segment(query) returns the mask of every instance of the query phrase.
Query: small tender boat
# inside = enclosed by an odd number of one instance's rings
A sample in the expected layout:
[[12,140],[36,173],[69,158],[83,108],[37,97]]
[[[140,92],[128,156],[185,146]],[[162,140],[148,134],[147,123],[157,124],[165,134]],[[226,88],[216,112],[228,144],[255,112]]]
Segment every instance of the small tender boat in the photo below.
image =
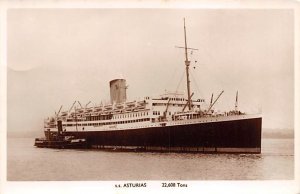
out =
[[82,138],[76,138],[73,136],[63,136],[61,137],[52,139],[42,138],[36,138],[35,140],[35,144],[33,144],[37,147],[44,148],[50,148],[67,149],[84,148],[88,148],[88,146],[86,142],[86,139]]
[[36,138],[35,141],[34,146],[42,148],[51,148],[66,149],[85,148],[89,148],[89,146],[85,138],[78,138],[74,136],[70,135],[66,135],[62,129],[62,125],[60,120],[59,122],[58,129],[58,133],[53,133],[49,131],[51,130],[45,131],[45,138]]

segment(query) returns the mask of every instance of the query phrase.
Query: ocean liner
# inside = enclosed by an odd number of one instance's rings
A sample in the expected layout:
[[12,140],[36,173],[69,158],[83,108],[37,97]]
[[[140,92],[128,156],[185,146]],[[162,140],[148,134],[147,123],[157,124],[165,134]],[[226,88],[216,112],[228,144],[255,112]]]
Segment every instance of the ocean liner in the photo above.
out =
[[83,106],[76,100],[68,111],[61,111],[62,107],[55,115],[45,120],[44,125],[45,138],[35,138],[35,146],[39,147],[58,148],[92,148],[117,150],[153,151],[168,152],[191,152],[214,153],[261,153],[261,132],[262,118],[260,114],[248,114],[241,112],[238,108],[238,92],[236,96],[235,108],[231,110],[222,112],[214,111],[214,106],[224,91],[219,94],[215,100],[211,96],[210,103],[206,103],[204,99],[192,100],[193,94],[190,88],[190,77],[189,73],[190,63],[188,54],[188,50],[198,50],[187,47],[186,31],[185,20],[184,23],[184,36],[185,44],[183,48],[185,53],[185,62],[187,97],[182,93],[175,92],[173,93],[169,92],[157,97],[146,97],[142,100],[127,101],[126,92],[127,87],[125,79],[116,79],[109,82],[111,103],[92,107]]

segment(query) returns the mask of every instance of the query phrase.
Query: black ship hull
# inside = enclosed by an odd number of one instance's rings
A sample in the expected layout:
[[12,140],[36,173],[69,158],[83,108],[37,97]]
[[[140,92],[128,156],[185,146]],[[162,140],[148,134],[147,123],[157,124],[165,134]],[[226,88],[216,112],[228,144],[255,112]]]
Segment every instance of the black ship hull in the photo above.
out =
[[71,135],[80,138],[85,138],[89,147],[98,148],[120,150],[128,150],[159,151],[184,152],[207,152],[211,153],[215,152],[246,153],[261,153],[261,128],[262,118],[253,118],[249,119],[246,119],[193,124],[170,126],[155,127],[123,130],[99,131],[81,131],[63,132],[67,135]]

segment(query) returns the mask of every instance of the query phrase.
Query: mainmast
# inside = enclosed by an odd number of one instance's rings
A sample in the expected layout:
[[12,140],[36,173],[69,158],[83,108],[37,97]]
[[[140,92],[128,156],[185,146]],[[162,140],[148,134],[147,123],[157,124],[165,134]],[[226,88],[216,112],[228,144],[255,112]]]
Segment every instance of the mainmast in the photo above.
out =
[[184,31],[185,47],[185,60],[186,70],[187,84],[188,100],[188,107],[190,111],[191,109],[191,103],[190,88],[189,70],[190,62],[188,59],[188,55],[187,50],[188,50],[187,45],[186,33],[185,18],[184,19]]
[[236,95],[235,108],[236,113],[238,110],[238,92],[237,90]]

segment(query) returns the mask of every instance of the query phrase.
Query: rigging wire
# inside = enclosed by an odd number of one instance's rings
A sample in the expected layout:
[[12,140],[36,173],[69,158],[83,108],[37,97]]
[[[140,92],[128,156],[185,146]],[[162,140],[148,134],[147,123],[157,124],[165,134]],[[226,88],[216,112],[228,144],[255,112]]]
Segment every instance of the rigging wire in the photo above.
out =
[[184,77],[185,72],[184,70],[181,76],[181,78],[177,86],[175,91],[178,92],[178,90],[182,81]]
[[172,84],[172,79],[173,79],[176,73],[178,68],[174,68],[172,75],[168,81],[166,82],[164,83],[166,83],[164,88],[166,89],[171,82]]
[[[172,76],[168,76],[169,79],[163,83],[165,83],[165,88],[164,86],[165,92],[167,88],[171,89],[169,88],[171,87],[167,87],[171,85],[169,84],[174,85],[172,84],[174,81],[174,77],[179,73],[181,73],[178,70],[180,66],[180,70],[181,68],[181,63],[179,64],[180,63],[175,63],[173,67],[172,65],[172,68],[168,68],[168,70],[172,70],[171,69],[174,71],[169,71],[170,74],[168,74]],[[179,50],[177,51],[175,56],[179,56],[181,55],[181,51],[180,53]],[[176,61],[178,60],[177,58]]]
[[192,71],[190,73],[193,80],[194,84],[195,85],[197,90],[202,98],[204,98],[204,97],[196,81],[196,79],[195,79],[193,74]]

